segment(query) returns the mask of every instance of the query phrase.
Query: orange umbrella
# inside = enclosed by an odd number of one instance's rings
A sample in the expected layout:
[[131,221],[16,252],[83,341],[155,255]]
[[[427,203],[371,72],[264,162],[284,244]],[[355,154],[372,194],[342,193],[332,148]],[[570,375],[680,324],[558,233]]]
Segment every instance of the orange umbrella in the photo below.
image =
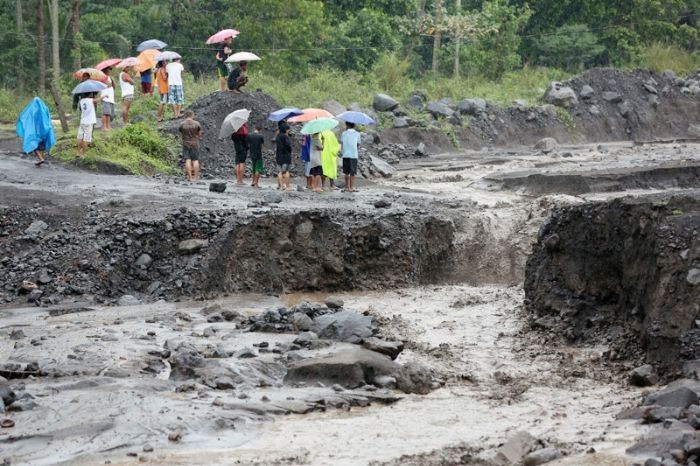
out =
[[316,108],[309,108],[302,110],[302,115],[296,116],[288,119],[287,121],[291,123],[307,122],[319,118],[333,118],[333,115],[329,112],[325,110]]
[[90,79],[106,83],[109,82],[109,77],[103,72],[97,69],[93,68],[82,68],[78,70],[72,75],[77,79],[82,79],[83,74],[87,72],[90,76]]
[[144,51],[139,54],[137,58],[139,63],[134,66],[134,69],[139,72],[142,72],[154,68],[156,64],[155,56],[161,53],[157,50],[153,49],[149,49]]

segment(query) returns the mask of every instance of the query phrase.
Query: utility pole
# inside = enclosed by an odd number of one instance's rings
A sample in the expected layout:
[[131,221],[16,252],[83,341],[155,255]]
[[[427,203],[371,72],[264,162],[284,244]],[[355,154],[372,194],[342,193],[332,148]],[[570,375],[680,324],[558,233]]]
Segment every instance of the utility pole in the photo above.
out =
[[[461,26],[456,29],[454,41],[455,39],[454,73],[454,77],[458,77],[460,74],[460,48],[462,36]],[[456,6],[456,12],[457,16],[461,15],[461,0],[455,0]]]
[[71,20],[72,44],[74,56],[74,67],[76,70],[81,68],[81,53],[79,37],[80,27],[80,0],[71,0]]

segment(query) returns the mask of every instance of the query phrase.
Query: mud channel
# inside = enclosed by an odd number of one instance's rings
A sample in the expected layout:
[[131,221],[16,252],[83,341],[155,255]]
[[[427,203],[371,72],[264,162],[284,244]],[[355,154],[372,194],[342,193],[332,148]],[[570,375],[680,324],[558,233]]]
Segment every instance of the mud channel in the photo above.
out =
[[[0,380],[6,418],[15,424],[0,430],[0,457],[10,464],[516,464],[530,457],[510,459],[514,437],[528,444],[526,454],[553,454],[551,465],[641,465],[652,453],[627,450],[652,428],[620,412],[638,406],[650,389],[630,386],[627,373],[645,360],[642,351],[611,358],[617,342],[606,333],[569,335],[558,303],[571,301],[569,293],[590,304],[583,287],[552,286],[554,301],[543,284],[536,300],[524,286],[527,270],[542,264],[576,268],[574,259],[527,259],[544,247],[543,224],[553,228],[550,216],[627,197],[698,198],[699,143],[639,144],[627,143],[569,145],[547,153],[526,148],[462,151],[400,161],[393,177],[364,182],[360,193],[277,193],[270,179],[261,190],[230,185],[224,193],[209,192],[207,184],[187,184],[170,177],[145,178],[84,173],[51,163],[39,170],[9,148],[0,154],[0,335]],[[561,244],[576,244],[577,235],[561,230]],[[535,324],[542,316],[556,319],[553,325]],[[670,203],[669,216],[681,208]]]

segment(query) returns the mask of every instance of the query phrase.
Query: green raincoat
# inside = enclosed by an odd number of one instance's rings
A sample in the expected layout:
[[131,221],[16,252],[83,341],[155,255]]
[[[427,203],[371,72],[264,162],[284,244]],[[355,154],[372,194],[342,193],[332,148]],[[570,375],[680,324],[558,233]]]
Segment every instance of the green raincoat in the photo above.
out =
[[330,130],[327,130],[320,133],[323,142],[322,163],[322,170],[325,177],[335,180],[337,177],[337,157],[340,151],[340,145],[334,133]]

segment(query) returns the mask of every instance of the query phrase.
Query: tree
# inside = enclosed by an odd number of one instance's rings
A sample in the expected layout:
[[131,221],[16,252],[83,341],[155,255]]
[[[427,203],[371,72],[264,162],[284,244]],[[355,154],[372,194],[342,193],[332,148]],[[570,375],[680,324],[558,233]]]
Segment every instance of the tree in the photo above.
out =
[[[460,73],[459,66],[460,68],[460,47],[462,39],[461,31],[455,29],[454,41],[455,43],[454,60],[453,76],[458,77]],[[461,14],[461,0],[455,0],[456,4],[456,15]]]
[[571,71],[581,70],[584,66],[593,64],[604,51],[605,47],[600,44],[595,34],[591,33],[588,27],[582,24],[561,26],[553,34],[543,35],[535,40],[534,47],[537,52],[537,64],[561,68]]
[[46,53],[44,19],[44,9],[43,0],[35,0],[37,10],[36,15],[37,40],[38,42],[38,54],[39,76],[38,84],[39,92],[43,94],[46,90]]
[[441,23],[444,16],[444,5],[443,0],[435,0],[434,12],[436,27],[434,27],[432,32],[433,36],[433,40],[432,67],[431,69],[434,74],[437,73],[438,67],[438,60],[441,41],[442,31]]
[[74,62],[73,64],[75,69],[81,68],[80,33],[80,0],[71,0],[71,12],[70,21],[71,27]]
[[53,83],[56,84],[60,82],[60,68],[59,27],[59,7],[58,0],[51,0],[50,14],[52,30],[52,57],[53,79]]

